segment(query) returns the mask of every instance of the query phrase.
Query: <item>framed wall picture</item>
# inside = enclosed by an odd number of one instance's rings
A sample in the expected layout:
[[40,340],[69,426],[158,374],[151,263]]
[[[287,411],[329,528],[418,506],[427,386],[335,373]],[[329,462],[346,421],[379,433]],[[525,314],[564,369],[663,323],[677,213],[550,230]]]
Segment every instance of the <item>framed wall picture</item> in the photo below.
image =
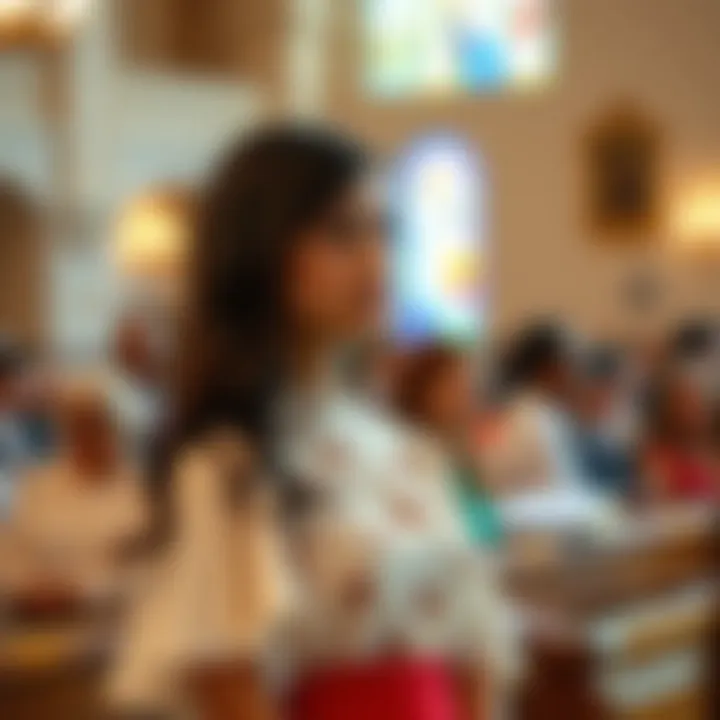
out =
[[648,239],[659,226],[660,206],[660,166],[661,144],[659,131],[654,124],[641,113],[630,107],[621,107],[610,111],[591,128],[586,139],[587,213],[593,234],[603,239],[625,242],[636,242]]

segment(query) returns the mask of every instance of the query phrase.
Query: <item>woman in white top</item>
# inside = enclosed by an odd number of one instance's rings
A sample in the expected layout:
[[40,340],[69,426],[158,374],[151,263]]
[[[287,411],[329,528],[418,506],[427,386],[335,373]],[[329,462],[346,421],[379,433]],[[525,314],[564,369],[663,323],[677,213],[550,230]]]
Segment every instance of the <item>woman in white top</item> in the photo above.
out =
[[339,354],[373,332],[382,314],[384,277],[382,228],[375,202],[363,184],[367,170],[365,154],[351,142],[320,129],[282,128],[267,129],[232,151],[207,189],[194,251],[188,327],[180,357],[181,381],[176,398],[176,441],[156,487],[156,549],[148,584],[132,616],[112,688],[114,697],[133,710],[195,708],[203,718],[290,718],[294,720],[455,720],[480,694],[457,691],[455,667],[471,678],[482,664],[506,678],[513,668],[508,625],[488,564],[470,547],[445,488],[442,458],[342,389],[333,367]]
[[551,322],[533,321],[519,333],[511,345],[506,361],[510,398],[502,431],[493,446],[486,452],[487,476],[495,492],[507,496],[539,491],[585,491],[587,484],[577,452],[577,444],[570,409],[577,385],[576,351],[571,336],[563,327]]
[[147,505],[138,473],[123,457],[112,412],[100,387],[89,383],[72,382],[62,391],[57,414],[60,442],[56,457],[28,471],[21,480],[17,502],[10,524],[8,562],[4,564],[6,589],[16,603],[31,609],[41,610],[96,603],[115,599],[125,590],[127,553],[144,533]]

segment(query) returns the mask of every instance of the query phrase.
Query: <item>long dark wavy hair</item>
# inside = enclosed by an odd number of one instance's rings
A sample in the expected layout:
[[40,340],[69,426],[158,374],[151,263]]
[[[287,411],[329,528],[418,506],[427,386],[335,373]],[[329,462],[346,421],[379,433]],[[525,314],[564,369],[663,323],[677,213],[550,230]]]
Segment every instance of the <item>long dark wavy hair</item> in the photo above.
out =
[[367,170],[368,156],[358,144],[327,129],[315,127],[279,126],[261,130],[232,147],[210,180],[201,199],[189,265],[189,301],[178,356],[178,377],[171,403],[169,426],[156,469],[155,494],[162,508],[166,506],[170,462],[179,449],[211,429],[223,426],[237,430],[254,445],[266,463],[272,466],[272,410],[286,361],[287,315],[284,299],[288,261],[298,236],[320,218]]

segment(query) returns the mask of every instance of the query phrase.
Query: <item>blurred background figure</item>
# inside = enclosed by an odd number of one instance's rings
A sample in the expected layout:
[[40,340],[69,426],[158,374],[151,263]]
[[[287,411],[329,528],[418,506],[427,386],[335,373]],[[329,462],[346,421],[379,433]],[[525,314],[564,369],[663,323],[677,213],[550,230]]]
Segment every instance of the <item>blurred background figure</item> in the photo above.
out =
[[119,429],[129,452],[139,461],[146,461],[163,413],[163,359],[160,347],[160,338],[153,331],[151,321],[139,313],[128,313],[120,318],[115,333],[109,373],[109,393],[118,414]]
[[720,498],[720,470],[714,436],[714,403],[712,397],[707,394],[702,381],[696,374],[681,366],[666,371],[657,378],[647,397],[644,424],[646,434],[643,445],[643,493],[648,503],[680,503],[694,501],[717,503]]
[[670,335],[668,342],[668,354],[667,361],[674,366],[682,366],[687,372],[691,372],[696,378],[704,392],[716,395],[720,392],[720,328],[716,319],[699,317],[687,319],[680,323]]
[[21,381],[23,366],[21,353],[17,347],[6,339],[0,339],[0,518],[10,510],[19,476],[32,458],[31,446],[23,425],[21,395]]
[[559,324],[540,322],[528,325],[510,340],[509,348],[503,362],[502,373],[505,379],[508,401],[502,432],[488,458],[492,477],[491,484],[506,494],[540,489],[563,488],[582,489],[587,483],[577,451],[574,435],[573,401],[578,381],[577,349],[568,331]]
[[411,353],[405,358],[397,381],[395,394],[397,409],[404,419],[439,445],[450,459],[447,482],[457,498],[459,510],[467,530],[474,541],[492,547],[500,542],[502,535],[501,523],[494,501],[484,483],[481,468],[480,448],[473,430],[478,424],[480,412],[477,401],[476,374],[473,370],[472,358],[461,350],[441,345],[432,345]]
[[632,493],[636,469],[634,456],[636,445],[633,388],[628,386],[628,379],[624,359],[620,351],[611,347],[598,346],[590,351],[581,366],[575,424],[577,433],[578,453],[583,475],[594,487],[602,492],[625,497]]
[[58,398],[58,372],[46,361],[33,358],[27,362],[20,379],[20,415],[23,433],[33,463],[49,457],[56,450],[57,432],[54,414]]
[[58,445],[53,457],[26,471],[18,488],[18,496],[9,525],[10,541],[13,552],[6,579],[6,589],[14,606],[23,611],[49,611],[79,607],[115,597],[124,587],[124,556],[144,530],[146,509],[139,476],[122,451],[115,417],[101,386],[89,381],[68,381],[62,389],[57,407]]

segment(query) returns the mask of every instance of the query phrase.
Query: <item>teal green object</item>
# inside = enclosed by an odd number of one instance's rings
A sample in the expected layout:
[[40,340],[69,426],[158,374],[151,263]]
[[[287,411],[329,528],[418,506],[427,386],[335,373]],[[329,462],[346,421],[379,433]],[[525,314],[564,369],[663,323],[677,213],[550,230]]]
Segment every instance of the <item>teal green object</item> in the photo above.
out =
[[467,470],[461,469],[455,472],[455,489],[466,528],[474,544],[492,548],[497,548],[502,545],[504,534],[501,520],[492,498],[479,486],[473,473]]

